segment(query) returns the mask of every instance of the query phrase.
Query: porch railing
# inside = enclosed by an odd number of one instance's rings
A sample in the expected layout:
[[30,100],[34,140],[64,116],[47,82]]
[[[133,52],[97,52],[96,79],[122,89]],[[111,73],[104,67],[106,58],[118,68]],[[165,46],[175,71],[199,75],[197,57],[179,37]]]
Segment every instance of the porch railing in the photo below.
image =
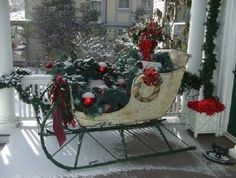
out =
[[[51,81],[52,80],[52,76],[51,75],[39,74],[35,74],[33,75],[25,76],[22,80],[24,87],[30,87],[31,94],[32,93],[38,96],[39,96],[43,90],[43,89],[47,89],[46,88]],[[34,118],[35,116],[35,114],[32,105],[27,104],[23,102],[19,99],[19,96],[15,90],[15,102],[16,116],[20,118],[25,120]],[[182,109],[181,100],[182,102],[182,97],[181,95],[177,95],[170,108],[167,113],[167,115],[177,115],[181,113]],[[44,99],[46,103],[47,101],[48,103],[48,99],[46,94]]]

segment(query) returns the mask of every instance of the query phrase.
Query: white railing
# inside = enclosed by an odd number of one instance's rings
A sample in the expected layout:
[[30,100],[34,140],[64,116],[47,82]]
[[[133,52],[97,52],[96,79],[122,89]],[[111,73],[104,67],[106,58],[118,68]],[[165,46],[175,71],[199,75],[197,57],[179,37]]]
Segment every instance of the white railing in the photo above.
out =
[[[24,87],[29,87],[30,89],[30,91],[33,95],[40,96],[41,93],[45,90],[52,80],[52,76],[50,75],[34,74],[36,75],[32,75],[26,76],[22,79],[22,83]],[[34,118],[35,116],[35,114],[32,105],[28,104],[25,103],[21,101],[17,92],[15,90],[15,100],[16,116],[22,119]],[[47,95],[45,95],[44,101],[47,102]]]
[[[52,76],[50,75],[39,74],[35,74],[33,75],[25,76],[22,80],[23,86],[26,87],[30,87],[30,90],[32,94],[39,96],[46,87],[50,84],[52,80]],[[19,99],[19,96],[15,90],[15,100],[16,116],[17,116],[21,119],[31,119],[35,117],[34,111],[32,105],[27,104],[23,102]],[[177,115],[181,113],[182,108],[181,101],[182,97],[181,95],[177,95],[170,108],[167,113],[167,115]],[[48,103],[48,99],[46,94],[44,99],[46,103],[47,101]]]

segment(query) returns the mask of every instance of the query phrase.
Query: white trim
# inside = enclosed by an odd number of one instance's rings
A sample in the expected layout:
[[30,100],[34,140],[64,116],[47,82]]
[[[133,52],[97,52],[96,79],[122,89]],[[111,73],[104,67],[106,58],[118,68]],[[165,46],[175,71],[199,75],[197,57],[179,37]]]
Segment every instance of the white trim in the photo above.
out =
[[222,102],[224,103],[226,107],[224,113],[223,111],[220,123],[221,133],[226,132],[227,132],[227,128],[229,120],[231,104],[232,96],[233,84],[234,76],[232,72],[234,69],[236,62],[236,30],[236,25],[235,21],[234,12],[236,9],[236,4],[235,0],[227,0],[225,10],[224,8],[225,16],[224,21],[223,38],[222,42],[223,42],[221,50],[222,50],[220,66],[219,80],[218,91],[217,93]]
[[235,137],[228,132],[225,132],[223,135],[230,140],[235,143],[236,143],[236,137]]

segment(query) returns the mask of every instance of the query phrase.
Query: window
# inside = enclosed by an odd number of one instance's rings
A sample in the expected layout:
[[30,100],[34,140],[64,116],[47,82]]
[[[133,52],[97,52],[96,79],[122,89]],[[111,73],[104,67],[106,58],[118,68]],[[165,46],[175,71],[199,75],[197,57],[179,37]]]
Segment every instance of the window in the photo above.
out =
[[119,0],[119,8],[129,8],[129,0]]

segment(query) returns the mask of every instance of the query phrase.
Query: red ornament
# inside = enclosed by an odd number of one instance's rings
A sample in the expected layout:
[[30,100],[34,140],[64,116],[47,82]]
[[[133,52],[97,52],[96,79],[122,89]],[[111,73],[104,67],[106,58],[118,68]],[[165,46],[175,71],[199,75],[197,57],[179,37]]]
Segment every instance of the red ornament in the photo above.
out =
[[96,99],[95,95],[94,94],[90,92],[87,92],[83,94],[82,97],[82,101],[85,107],[88,107],[92,105],[92,103],[93,105]]
[[54,67],[54,64],[51,62],[44,64],[44,66],[46,69],[50,69]]
[[107,64],[104,62],[99,62],[98,65],[99,66],[98,71],[103,74],[105,74],[107,71]]

